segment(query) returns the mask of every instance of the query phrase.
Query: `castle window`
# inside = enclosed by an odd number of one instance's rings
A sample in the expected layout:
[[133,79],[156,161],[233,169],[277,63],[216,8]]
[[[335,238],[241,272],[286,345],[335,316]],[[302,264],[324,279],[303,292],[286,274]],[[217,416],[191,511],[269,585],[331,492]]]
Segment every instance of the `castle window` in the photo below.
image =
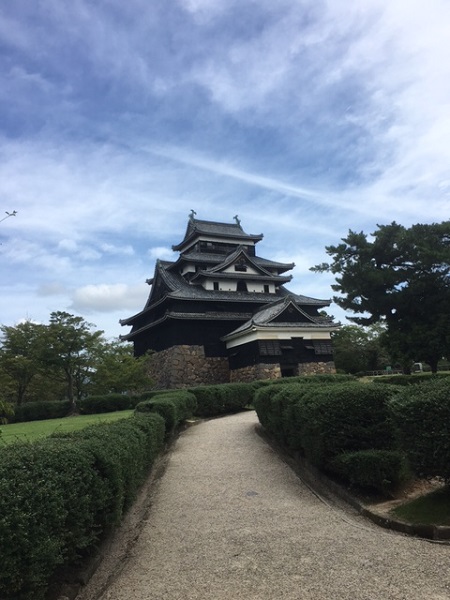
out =
[[213,288],[215,291],[219,291],[219,282],[215,282],[217,281],[213,282]]
[[275,340],[265,340],[263,341],[259,341],[259,354],[262,356],[277,356],[282,354],[280,346],[279,341]]
[[270,286],[268,284],[264,284],[264,293],[270,293]]
[[247,265],[241,263],[239,264],[235,264],[234,269],[239,272],[246,272],[247,270]]
[[316,355],[333,355],[333,350],[332,346],[331,341],[327,340],[314,340],[311,344],[306,346],[306,348],[314,351]]
[[246,282],[242,281],[238,281],[237,284],[237,292],[247,292],[247,286]]

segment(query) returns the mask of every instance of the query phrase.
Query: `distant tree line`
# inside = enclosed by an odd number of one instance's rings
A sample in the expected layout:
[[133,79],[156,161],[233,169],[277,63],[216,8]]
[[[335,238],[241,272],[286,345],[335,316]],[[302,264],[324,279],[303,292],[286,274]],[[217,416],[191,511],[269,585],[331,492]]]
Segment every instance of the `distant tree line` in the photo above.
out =
[[149,357],[134,358],[131,345],[117,341],[109,341],[105,339],[103,331],[95,331],[92,324],[87,322],[81,317],[60,311],[51,313],[48,324],[35,323],[29,320],[13,326],[0,325],[0,401],[18,404],[38,400],[54,400],[69,399],[73,413],[76,412],[76,401],[89,394],[119,393],[138,391],[151,387],[152,383],[147,374]]
[[361,326],[381,325],[384,329],[381,340],[392,361],[399,362],[405,372],[409,372],[414,361],[428,364],[432,372],[437,371],[439,361],[450,356],[450,221],[435,224],[419,224],[406,228],[394,222],[389,225],[378,225],[378,229],[369,236],[362,232],[350,231],[340,244],[326,247],[326,252],[333,260],[329,263],[324,263],[311,268],[317,272],[329,272],[336,275],[336,283],[331,287],[342,295],[333,298],[339,306],[358,315],[348,319]]

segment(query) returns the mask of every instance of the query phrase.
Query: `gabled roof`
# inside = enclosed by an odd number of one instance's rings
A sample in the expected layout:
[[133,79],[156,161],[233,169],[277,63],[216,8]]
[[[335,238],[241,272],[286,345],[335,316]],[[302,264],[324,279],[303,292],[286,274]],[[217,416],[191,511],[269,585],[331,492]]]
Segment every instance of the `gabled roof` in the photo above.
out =
[[[212,277],[220,279],[254,279],[256,278],[261,281],[267,282],[286,283],[292,279],[291,275],[285,276],[275,275],[271,273],[259,263],[254,260],[254,258],[248,255],[243,246],[239,246],[236,250],[227,256],[223,261],[208,269],[198,271],[191,281],[194,282],[201,279]],[[226,272],[227,267],[239,262],[246,266],[251,266],[257,273],[249,274],[245,271],[241,273],[237,272],[233,273]]]
[[[191,251],[180,255],[177,261],[173,263],[172,269],[177,268],[182,263],[198,263],[216,265],[221,264],[227,256],[223,254],[206,253]],[[295,263],[283,263],[275,261],[258,256],[252,256],[251,259],[254,264],[265,269],[274,269],[278,270],[280,274],[286,271],[292,270],[295,266]],[[150,283],[151,279],[146,281]]]
[[237,223],[222,223],[195,219],[192,215],[188,223],[184,238],[179,244],[171,246],[174,251],[180,251],[190,245],[197,237],[206,236],[221,239],[236,239],[255,243],[263,239],[263,234],[253,235],[255,234],[247,234],[241,227],[239,219],[235,217]]
[[[280,329],[288,328],[292,329],[299,328],[322,328],[328,330],[338,328],[340,325],[333,323],[331,318],[325,317],[314,317],[306,313],[298,304],[298,295],[289,294],[282,298],[264,307],[254,314],[252,318],[235,330],[222,338],[225,341],[245,333],[255,328],[260,329]],[[283,315],[287,316],[283,320]],[[286,315],[289,311],[289,316]]]

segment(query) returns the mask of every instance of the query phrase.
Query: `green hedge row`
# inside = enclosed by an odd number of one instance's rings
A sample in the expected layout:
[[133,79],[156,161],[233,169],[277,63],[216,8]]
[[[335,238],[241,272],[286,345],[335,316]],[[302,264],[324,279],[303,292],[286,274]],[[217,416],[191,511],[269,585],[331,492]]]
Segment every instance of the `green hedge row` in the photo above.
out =
[[80,414],[95,414],[134,409],[140,400],[139,396],[116,393],[111,394],[97,395],[89,396],[77,401],[77,407]]
[[164,436],[164,422],[159,414],[136,416],[109,424],[95,425],[74,433],[56,435],[34,444],[15,444],[3,449],[0,458],[0,593],[0,597],[19,600],[38,600],[44,596],[49,580],[59,566],[73,562],[87,553],[103,533],[119,522],[123,512],[129,507],[155,458],[162,447]]
[[390,401],[390,410],[399,438],[399,442],[408,455],[411,465],[417,475],[424,477],[441,477],[450,482],[450,378],[444,379],[435,379],[421,385],[407,388]]
[[[95,414],[111,412],[134,409],[141,400],[141,396],[133,396],[115,393],[114,394],[96,395],[86,397],[77,401],[77,407],[80,414]],[[41,420],[66,417],[69,412],[71,404],[67,401],[37,401],[25,403],[14,407],[14,415],[8,422],[19,422]]]
[[190,388],[188,389],[195,397],[197,401],[197,406],[195,414],[200,417],[210,417],[242,411],[248,406],[252,405],[255,389],[261,385],[260,383],[231,383],[229,384],[223,384]]
[[[405,456],[398,451],[396,435],[391,420],[388,406],[389,400],[399,394],[399,389],[393,386],[385,387],[355,382],[342,383],[339,379],[323,381],[320,385],[312,378],[305,384],[297,383],[280,386],[276,385],[263,387],[256,392],[254,404],[260,422],[276,440],[290,450],[299,452],[318,468],[341,477],[353,484],[378,490],[383,492],[398,485],[404,480],[407,469]],[[376,469],[373,466],[377,456],[386,467]]]
[[169,393],[156,394],[151,398],[138,403],[135,409],[137,413],[150,413],[154,412],[159,414],[164,418],[166,437],[172,435],[176,428],[186,420],[192,417],[196,410],[197,404],[195,395],[189,391],[185,390],[175,390]]
[[378,377],[374,378],[373,382],[377,384],[385,384],[392,385],[407,386],[414,385],[422,383],[429,383],[436,380],[441,380],[450,377],[448,373],[427,374],[425,373],[416,373],[418,374],[406,375],[394,375]]
[[14,416],[8,419],[9,423],[32,421],[66,417],[70,409],[70,403],[67,401],[36,401],[14,406]]

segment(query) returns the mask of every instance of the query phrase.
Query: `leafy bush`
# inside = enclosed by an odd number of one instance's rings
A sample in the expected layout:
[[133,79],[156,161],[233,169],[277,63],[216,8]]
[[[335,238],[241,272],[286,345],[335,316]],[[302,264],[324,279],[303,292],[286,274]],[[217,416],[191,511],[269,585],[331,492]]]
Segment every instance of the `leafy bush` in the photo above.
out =
[[49,579],[58,565],[69,563],[87,551],[106,530],[119,521],[123,512],[133,499],[140,484],[162,445],[164,433],[164,422],[159,415],[153,414],[121,420],[114,423],[97,425],[69,434],[61,434],[33,444],[15,444],[4,449],[0,457],[0,591],[0,597],[21,600],[37,600],[43,598]]
[[317,384],[321,385],[326,384],[334,384],[348,382],[357,380],[356,376],[349,374],[341,374],[323,373],[325,374],[307,375],[303,375],[294,377],[273,379],[271,380],[265,380],[258,382],[261,385],[290,385],[295,383],[300,384],[314,385]]
[[431,477],[438,476],[450,480],[450,378],[431,380],[419,386],[410,387],[392,399],[389,403],[389,408],[397,430],[401,444],[408,456],[412,467],[418,476]]
[[202,417],[209,417],[238,412],[244,409],[252,403],[254,394],[255,387],[255,383],[233,383],[208,386],[201,386],[188,389],[196,396],[197,404],[196,415]]
[[41,420],[66,417],[70,409],[70,403],[67,401],[36,401],[14,406],[14,415],[10,420],[10,422],[21,422]]
[[398,391],[395,387],[382,387],[369,384],[349,383],[332,386],[324,386],[308,392],[295,407],[297,420],[299,424],[301,441],[306,457],[319,468],[328,468],[330,461],[341,453],[373,449],[394,449],[395,445],[394,431],[390,422],[387,407],[387,400]]
[[276,384],[271,386],[265,386],[255,392],[254,406],[259,419],[264,428],[276,438],[279,443],[286,445],[294,449],[300,449],[294,442],[297,436],[297,425],[293,419],[293,407],[307,392],[316,388],[316,385],[310,385],[299,383],[291,383],[281,386]]
[[387,494],[391,493],[410,478],[406,457],[402,452],[389,450],[364,450],[340,454],[330,462],[330,470],[339,475],[347,482],[359,488],[365,488]]
[[139,400],[140,397],[117,393],[112,394],[98,395],[89,396],[78,401],[77,402],[77,407],[80,414],[97,414],[111,412],[134,409]]
[[197,405],[195,396],[191,392],[184,390],[171,391],[173,392],[153,396],[153,398],[140,402],[136,407],[137,413],[148,413],[155,412],[161,415],[165,422],[166,437],[170,435],[174,432],[175,428],[187,419],[192,417]]
[[440,380],[444,379],[449,377],[449,374],[445,373],[440,374],[438,373],[433,375],[421,373],[410,375],[400,375],[386,376],[378,377],[373,380],[375,384],[386,384],[391,385],[406,386],[415,385],[423,383],[429,383],[433,381]]

